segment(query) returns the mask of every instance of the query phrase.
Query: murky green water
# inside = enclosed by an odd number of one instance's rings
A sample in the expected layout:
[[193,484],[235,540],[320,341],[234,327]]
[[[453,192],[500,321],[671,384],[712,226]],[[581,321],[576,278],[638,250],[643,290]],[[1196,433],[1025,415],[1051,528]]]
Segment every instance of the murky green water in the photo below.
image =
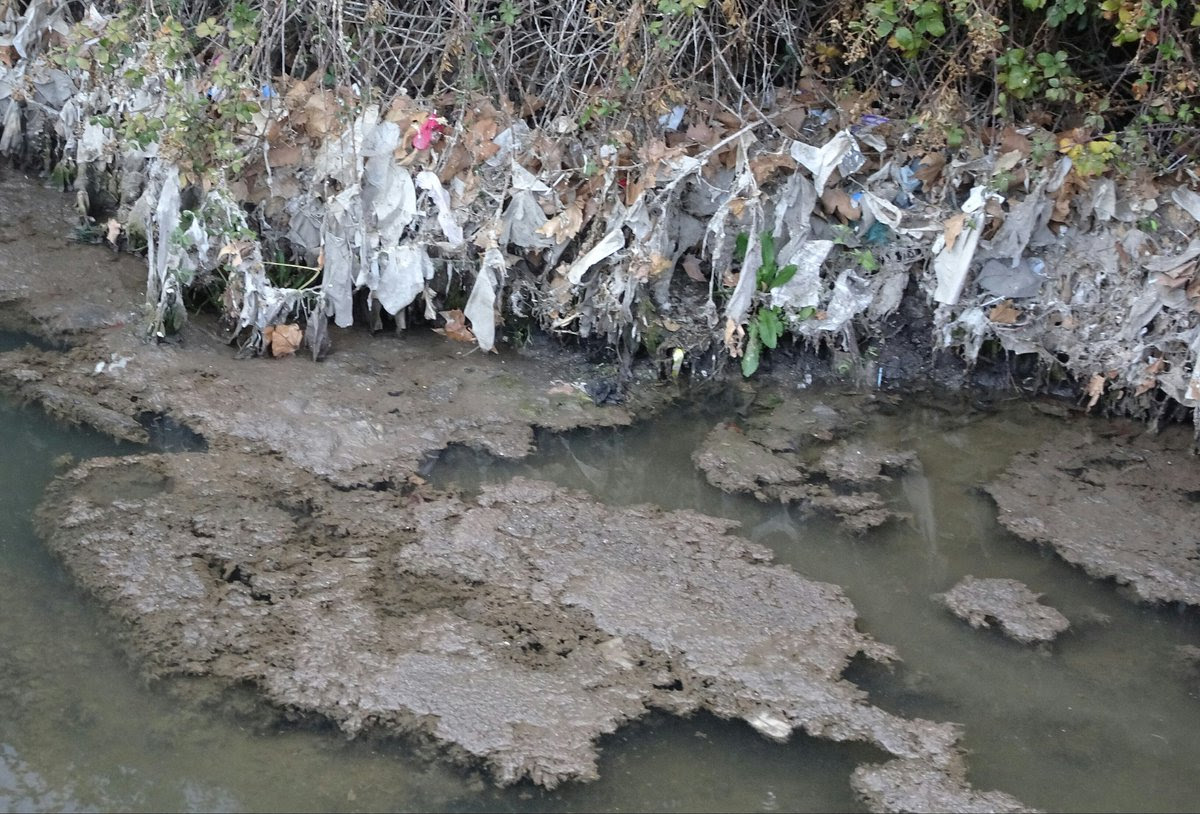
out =
[[[541,438],[542,454],[523,464],[506,464],[459,449],[446,454],[436,469],[436,480],[468,487],[522,473],[586,489],[613,503],[652,502],[737,518],[749,535],[807,576],[842,584],[860,612],[864,629],[898,648],[905,661],[894,673],[868,665],[852,667],[852,677],[888,710],[964,723],[973,781],[1048,810],[1200,810],[1200,673],[1177,658],[1177,645],[1200,645],[1200,614],[1138,606],[1104,585],[1008,536],[995,523],[993,506],[975,487],[1003,468],[1010,451],[1035,443],[1056,424],[1022,406],[982,415],[911,402],[870,430],[878,439],[919,452],[926,477],[909,478],[895,497],[911,504],[922,521],[863,537],[845,536],[833,525],[716,492],[694,469],[688,456],[712,421],[682,414],[634,429]],[[419,758],[405,742],[347,741],[335,732],[300,725],[283,729],[244,713],[198,708],[141,683],[118,650],[103,618],[75,591],[33,535],[28,516],[63,452],[79,457],[128,451],[92,434],[53,423],[36,411],[0,403],[0,809],[261,810],[857,810],[846,779],[856,763],[880,757],[868,748],[797,738],[782,746],[759,737],[747,726],[703,716],[685,720],[656,716],[604,740],[600,782],[546,792],[527,785],[496,791],[475,773]],[[961,623],[928,598],[968,575],[1022,579],[1073,620],[1075,629],[1046,650],[1029,649]]]

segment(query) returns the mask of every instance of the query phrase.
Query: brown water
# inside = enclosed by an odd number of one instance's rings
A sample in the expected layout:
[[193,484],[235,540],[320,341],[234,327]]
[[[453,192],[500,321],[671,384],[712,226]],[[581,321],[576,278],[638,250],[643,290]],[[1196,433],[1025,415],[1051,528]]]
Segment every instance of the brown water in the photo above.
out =
[[[973,781],[1048,810],[1200,810],[1200,673],[1177,659],[1177,645],[1200,645],[1200,614],[1142,606],[1000,530],[992,503],[975,488],[1003,467],[1012,451],[1032,445],[1059,425],[1018,403],[987,414],[931,401],[907,403],[868,430],[876,439],[919,452],[925,476],[910,476],[893,495],[921,519],[862,537],[846,536],[835,525],[714,491],[693,468],[689,453],[711,425],[713,417],[681,413],[633,429],[542,437],[536,458],[514,465],[459,449],[447,453],[433,470],[436,482],[469,488],[522,473],[586,489],[611,502],[687,507],[739,519],[744,534],[774,549],[779,559],[807,575],[842,585],[859,610],[863,629],[898,648],[905,663],[894,671],[856,664],[850,674],[885,709],[965,724]],[[604,739],[600,781],[546,792],[527,785],[496,791],[476,773],[418,757],[407,742],[346,739],[320,727],[264,724],[249,701],[225,712],[178,702],[160,687],[145,687],[117,649],[105,620],[75,592],[32,534],[29,515],[62,453],[79,457],[128,451],[92,434],[64,428],[31,409],[0,406],[0,809],[259,810],[857,810],[846,779],[856,763],[879,757],[869,749],[800,737],[782,746],[761,738],[746,726],[702,716],[686,720],[658,716]],[[1021,579],[1072,620],[1075,628],[1048,649],[1031,649],[965,626],[928,598],[967,575]]]

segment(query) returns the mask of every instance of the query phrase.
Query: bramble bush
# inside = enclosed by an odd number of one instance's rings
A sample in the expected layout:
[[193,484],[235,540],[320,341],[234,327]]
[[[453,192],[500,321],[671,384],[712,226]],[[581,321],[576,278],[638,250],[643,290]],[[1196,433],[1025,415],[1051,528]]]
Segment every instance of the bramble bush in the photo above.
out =
[[[124,12],[98,43],[76,42],[58,53],[63,66],[122,72],[132,84],[157,61],[204,73],[215,93],[207,99],[174,99],[166,120],[122,121],[123,132],[139,143],[163,133],[164,147],[196,161],[191,170],[201,175],[214,161],[236,166],[241,156],[230,146],[260,100],[250,91],[274,75],[322,76],[367,98],[389,98],[400,89],[450,107],[485,94],[537,126],[557,121],[597,130],[641,127],[681,104],[703,104],[742,121],[756,119],[786,92],[816,107],[844,104],[915,124],[926,143],[958,146],[968,134],[998,122],[1024,121],[1059,132],[1082,127],[1096,134],[1114,134],[1123,161],[1161,169],[1186,159],[1198,145],[1196,46],[1200,41],[1200,9],[1195,0],[901,0],[799,2],[788,0],[474,0],[451,5],[438,0],[351,0],[335,4],[312,0],[281,4],[252,0],[145,0]],[[127,65],[134,38],[152,42],[146,66]],[[105,2],[101,11],[118,11],[116,2]]]

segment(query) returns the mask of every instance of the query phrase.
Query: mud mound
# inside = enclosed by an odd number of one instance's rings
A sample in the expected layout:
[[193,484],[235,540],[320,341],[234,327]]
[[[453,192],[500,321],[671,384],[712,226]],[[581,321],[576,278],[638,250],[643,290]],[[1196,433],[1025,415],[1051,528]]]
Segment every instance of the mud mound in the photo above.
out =
[[1018,454],[1003,475],[985,488],[999,504],[999,522],[1023,539],[1052,546],[1064,559],[1085,569],[1090,574],[1130,585],[1146,601],[1179,601],[1200,606],[1200,550],[1194,528],[1200,494],[1200,460],[1189,453],[1189,440],[1180,432],[1169,432],[1159,436],[1141,435],[1133,438],[1097,437],[1081,432],[1063,432],[1034,452]]
[[935,597],[952,612],[975,628],[998,626],[1005,635],[1024,644],[1051,641],[1070,627],[1070,622],[1057,609],[1038,603],[1040,596],[1018,581],[1009,579],[979,579],[968,575],[948,592]]
[[522,480],[487,489],[476,501],[430,493],[337,489],[276,459],[227,452],[92,460],[55,481],[37,515],[40,531],[78,581],[128,624],[128,643],[155,676],[206,675],[232,683],[252,682],[275,704],[328,717],[350,734],[367,728],[423,734],[455,754],[485,761],[503,784],[527,777],[542,785],[596,777],[596,737],[656,707],[682,714],[701,708],[746,721],[767,736],[783,740],[795,728],[833,740],[861,740],[936,771],[957,761],[955,725],[902,719],[874,707],[840,674],[856,652],[886,660],[891,650],[855,630],[855,611],[839,589],[770,564],[767,550],[727,533],[729,521],[647,507],[614,508],[546,483]]
[[890,474],[921,466],[912,452],[888,450],[867,441],[843,438],[864,422],[863,402],[804,394],[789,394],[785,402],[754,415],[743,423],[723,422],[715,426],[693,454],[693,461],[712,485],[726,492],[750,494],[759,501],[791,503],[832,514],[853,531],[864,531],[905,515],[892,509],[882,496],[868,488],[891,481]]

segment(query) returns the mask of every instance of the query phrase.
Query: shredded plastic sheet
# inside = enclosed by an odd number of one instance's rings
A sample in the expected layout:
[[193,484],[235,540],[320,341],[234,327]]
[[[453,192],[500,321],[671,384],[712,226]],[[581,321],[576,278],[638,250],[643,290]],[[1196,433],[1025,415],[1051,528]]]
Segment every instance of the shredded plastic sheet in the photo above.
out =
[[[936,303],[935,340],[972,360],[989,337],[1013,351],[1062,360],[1082,381],[1103,374],[1109,392],[1162,392],[1200,412],[1200,198],[1195,184],[1162,189],[1157,181],[1081,177],[1067,157],[1041,167],[1014,148],[996,154],[962,151],[944,166],[868,130],[828,132],[836,111],[813,111],[804,141],[758,142],[755,122],[699,145],[625,144],[636,156],[633,172],[616,143],[592,143],[569,121],[542,133],[492,111],[491,127],[468,132],[472,122],[448,122],[446,141],[415,145],[406,127],[431,115],[429,108],[410,99],[411,107],[346,106],[314,140],[293,129],[285,140],[267,144],[268,124],[290,127],[284,90],[252,122],[263,143],[260,176],[199,192],[180,189],[179,172],[150,146],[133,150],[95,116],[162,115],[162,96],[149,90],[160,76],[138,89],[54,66],[39,55],[52,30],[67,35],[62,2],[29,3],[19,18],[11,9],[0,35],[22,58],[0,68],[0,152],[17,150],[36,127],[54,130],[84,179],[99,172],[117,176],[122,225],[145,233],[149,247],[147,293],[157,327],[178,316],[181,291],[193,277],[217,269],[230,236],[250,230],[243,205],[254,202],[272,239],[286,239],[323,280],[317,293],[273,286],[257,246],[245,250],[231,274],[238,328],[256,331],[307,312],[328,313],[339,327],[352,324],[354,291],[363,287],[388,313],[399,314],[420,300],[427,319],[436,315],[440,281],[461,276],[470,293],[465,311],[480,347],[493,348],[501,309],[580,335],[639,335],[649,320],[671,312],[678,321],[679,286],[707,282],[708,303],[687,317],[731,341],[730,352],[740,352],[740,333],[759,306],[780,307],[793,334],[810,338],[867,329],[897,309],[911,280]],[[795,277],[774,292],[760,292],[756,281],[763,231],[774,237],[779,265],[797,265]],[[584,182],[544,154],[560,147],[596,169]],[[324,111],[343,97],[310,86],[298,96],[299,109]],[[445,169],[454,144],[467,145],[472,165],[455,175]],[[315,356],[328,343],[324,319],[311,319],[307,335]],[[1000,175],[1022,170],[1027,180],[1000,196],[990,192]],[[700,114],[679,106],[663,125],[685,131]],[[733,262],[733,245],[741,233],[751,243],[744,263]],[[108,21],[89,9],[83,21],[99,37]],[[849,269],[851,253],[869,252],[876,262]],[[853,199],[853,205],[830,209],[822,195]],[[737,277],[720,312],[713,295]],[[950,204],[962,189],[972,190],[961,207]]]
[[933,298],[940,304],[955,305],[959,300],[987,219],[984,209],[988,197],[999,197],[988,194],[986,186],[980,185],[972,188],[968,198],[961,208],[963,219],[952,244],[944,232],[935,242],[932,250],[934,254],[933,266],[937,282]]
[[790,148],[790,156],[812,173],[817,196],[823,194],[828,180],[847,155],[857,152],[857,143],[848,130],[842,130],[824,145],[818,148],[799,141],[793,141]]

